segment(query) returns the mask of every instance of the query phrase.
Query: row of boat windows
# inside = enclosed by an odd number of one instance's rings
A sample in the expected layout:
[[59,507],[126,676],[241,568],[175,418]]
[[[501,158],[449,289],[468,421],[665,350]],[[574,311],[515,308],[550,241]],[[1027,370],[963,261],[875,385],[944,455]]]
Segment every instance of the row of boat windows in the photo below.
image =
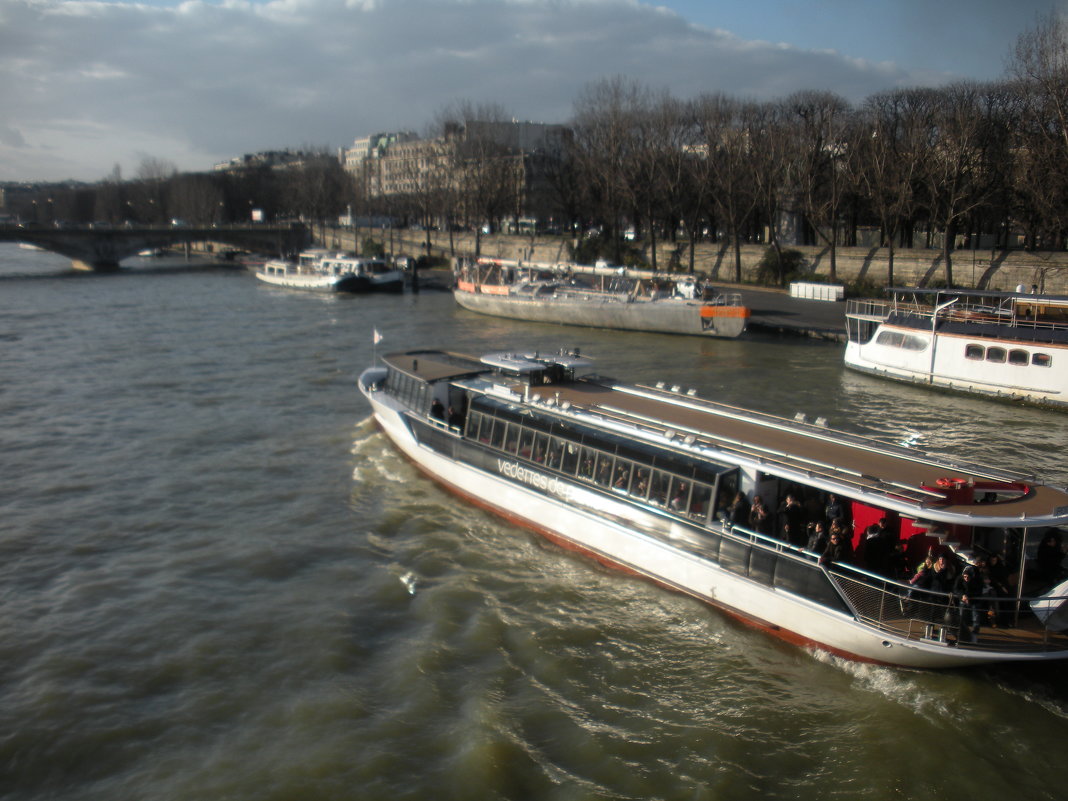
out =
[[[1032,353],[1022,349],[1008,349],[997,346],[988,347],[978,344],[968,344],[965,348],[965,359],[1023,366],[1030,365],[1050,367],[1052,360],[1050,354],[1038,352]],[[922,352],[928,348],[928,339],[897,331],[881,331],[876,338],[876,344],[899,348],[907,351]]]
[[[706,476],[706,480],[658,468],[649,463],[621,456],[609,450],[573,441],[490,415],[472,411],[467,419],[467,435],[492,448],[532,463],[650,504],[661,507],[693,520],[708,522],[713,509],[726,506],[738,491],[738,473],[736,469]],[[717,505],[712,502],[714,498],[722,499]]]
[[1031,353],[1021,349],[1008,350],[1002,347],[987,347],[977,344],[968,344],[965,350],[965,358],[970,360],[991,362],[1025,366],[1029,364],[1044,367],[1051,367],[1052,360],[1049,354],[1038,352]]

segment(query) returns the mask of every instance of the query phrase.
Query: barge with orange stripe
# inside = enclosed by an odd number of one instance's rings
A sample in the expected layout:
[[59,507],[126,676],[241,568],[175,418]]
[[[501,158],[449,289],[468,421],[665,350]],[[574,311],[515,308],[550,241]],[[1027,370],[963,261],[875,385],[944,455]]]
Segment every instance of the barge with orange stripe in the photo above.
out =
[[459,305],[474,312],[521,320],[611,329],[734,338],[744,333],[751,313],[737,293],[722,293],[704,285],[696,277],[633,271],[622,268],[563,265],[540,265],[493,259],[483,259],[458,269],[453,295]]

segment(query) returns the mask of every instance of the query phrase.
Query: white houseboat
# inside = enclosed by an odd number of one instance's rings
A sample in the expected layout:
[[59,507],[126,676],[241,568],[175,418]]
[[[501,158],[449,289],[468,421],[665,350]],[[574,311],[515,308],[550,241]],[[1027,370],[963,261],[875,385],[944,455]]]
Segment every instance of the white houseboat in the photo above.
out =
[[1062,407],[1068,405],[1068,297],[972,290],[893,289],[890,301],[850,300],[846,312],[848,339],[844,362],[850,368],[897,380],[967,392]]
[[[708,401],[681,387],[626,385],[607,378],[577,375],[590,364],[577,353],[494,354],[477,358],[435,350],[392,353],[360,375],[359,384],[380,427],[400,450],[431,477],[472,502],[595,559],[691,595],[782,638],[860,660],[922,668],[943,668],[994,662],[1033,662],[1068,658],[1068,636],[1041,624],[1024,592],[1036,593],[1034,575],[1022,569],[1011,593],[996,601],[1001,624],[962,632],[959,599],[939,592],[920,592],[900,580],[807,549],[728,518],[728,506],[740,493],[750,501],[759,494],[771,511],[789,492],[818,506],[836,496],[859,538],[877,521],[915,563],[929,555],[1004,551],[1023,560],[1048,528],[1068,523],[1068,490],[1039,484],[1033,477],[995,467],[937,458],[924,452]],[[1044,617],[1059,601],[1047,595],[1037,603]]]
[[327,272],[352,276],[360,283],[347,291],[380,292],[402,292],[404,288],[405,274],[403,270],[382,259],[357,257],[344,254],[338,254],[322,258],[319,268]]
[[704,287],[693,276],[658,274],[615,267],[586,267],[575,265],[540,265],[496,259],[482,259],[473,264],[462,265],[457,272],[454,297],[459,305],[469,310],[495,316],[530,321],[613,329],[734,338],[745,332],[750,312],[742,303],[740,293],[719,293]]
[[358,293],[370,291],[371,283],[366,276],[352,271],[347,259],[337,257],[330,251],[322,249],[314,249],[300,252],[296,261],[270,260],[257,267],[255,276],[266,283],[287,288],[328,292],[343,292]]

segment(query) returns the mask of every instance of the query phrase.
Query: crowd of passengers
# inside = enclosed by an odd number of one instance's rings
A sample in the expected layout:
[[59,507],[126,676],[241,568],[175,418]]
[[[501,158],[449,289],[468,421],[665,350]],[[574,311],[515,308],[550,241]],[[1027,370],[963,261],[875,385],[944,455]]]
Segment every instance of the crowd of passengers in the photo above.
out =
[[[1006,540],[1011,557],[997,550],[978,547],[966,558],[945,544],[928,545],[922,558],[910,565],[908,545],[884,518],[866,527],[858,538],[850,514],[850,505],[831,493],[822,498],[816,493],[789,492],[774,512],[766,507],[760,495],[755,495],[751,502],[740,491],[720,515],[724,522],[776,538],[819,555],[820,564],[848,563],[909,586],[908,598],[955,606],[962,637],[977,642],[980,624],[995,628],[1006,623],[1011,604],[999,603],[998,599],[1015,597],[1014,589],[1019,577],[1019,541],[1010,535]],[[1047,529],[1031,563],[1025,567],[1029,594],[1041,595],[1065,579],[1065,549],[1059,529]]]

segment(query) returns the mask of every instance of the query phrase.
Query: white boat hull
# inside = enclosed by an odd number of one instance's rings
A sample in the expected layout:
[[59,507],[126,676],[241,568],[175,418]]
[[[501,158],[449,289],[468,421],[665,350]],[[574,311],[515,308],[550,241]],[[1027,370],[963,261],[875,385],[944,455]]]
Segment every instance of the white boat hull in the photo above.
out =
[[[896,380],[969,393],[1068,408],[1068,347],[1060,344],[986,340],[960,335],[938,335],[914,329],[880,325],[873,337],[867,343],[847,342],[844,360],[846,366],[856,370]],[[965,348],[970,343],[980,343],[985,347],[994,346],[1027,354],[1016,363],[969,359],[965,357]],[[898,331],[927,343],[924,350],[909,350],[877,342],[882,331]],[[1033,363],[1035,353],[1050,356],[1050,366],[1038,366]]]
[[845,614],[779,588],[763,585],[732,573],[699,553],[700,540],[695,530],[666,515],[658,515],[573,482],[533,469],[503,455],[495,460],[495,471],[481,469],[446,457],[418,442],[406,423],[407,412],[390,395],[372,388],[384,371],[372,369],[361,375],[359,387],[372,406],[374,417],[388,438],[426,474],[474,503],[533,530],[562,545],[588,555],[606,564],[650,578],[661,584],[697,598],[788,641],[813,646],[853,659],[918,668],[943,668],[981,664],[994,661],[1041,661],[1049,655],[1025,653],[1011,655],[953,648],[938,642],[908,639],[868,626]]

